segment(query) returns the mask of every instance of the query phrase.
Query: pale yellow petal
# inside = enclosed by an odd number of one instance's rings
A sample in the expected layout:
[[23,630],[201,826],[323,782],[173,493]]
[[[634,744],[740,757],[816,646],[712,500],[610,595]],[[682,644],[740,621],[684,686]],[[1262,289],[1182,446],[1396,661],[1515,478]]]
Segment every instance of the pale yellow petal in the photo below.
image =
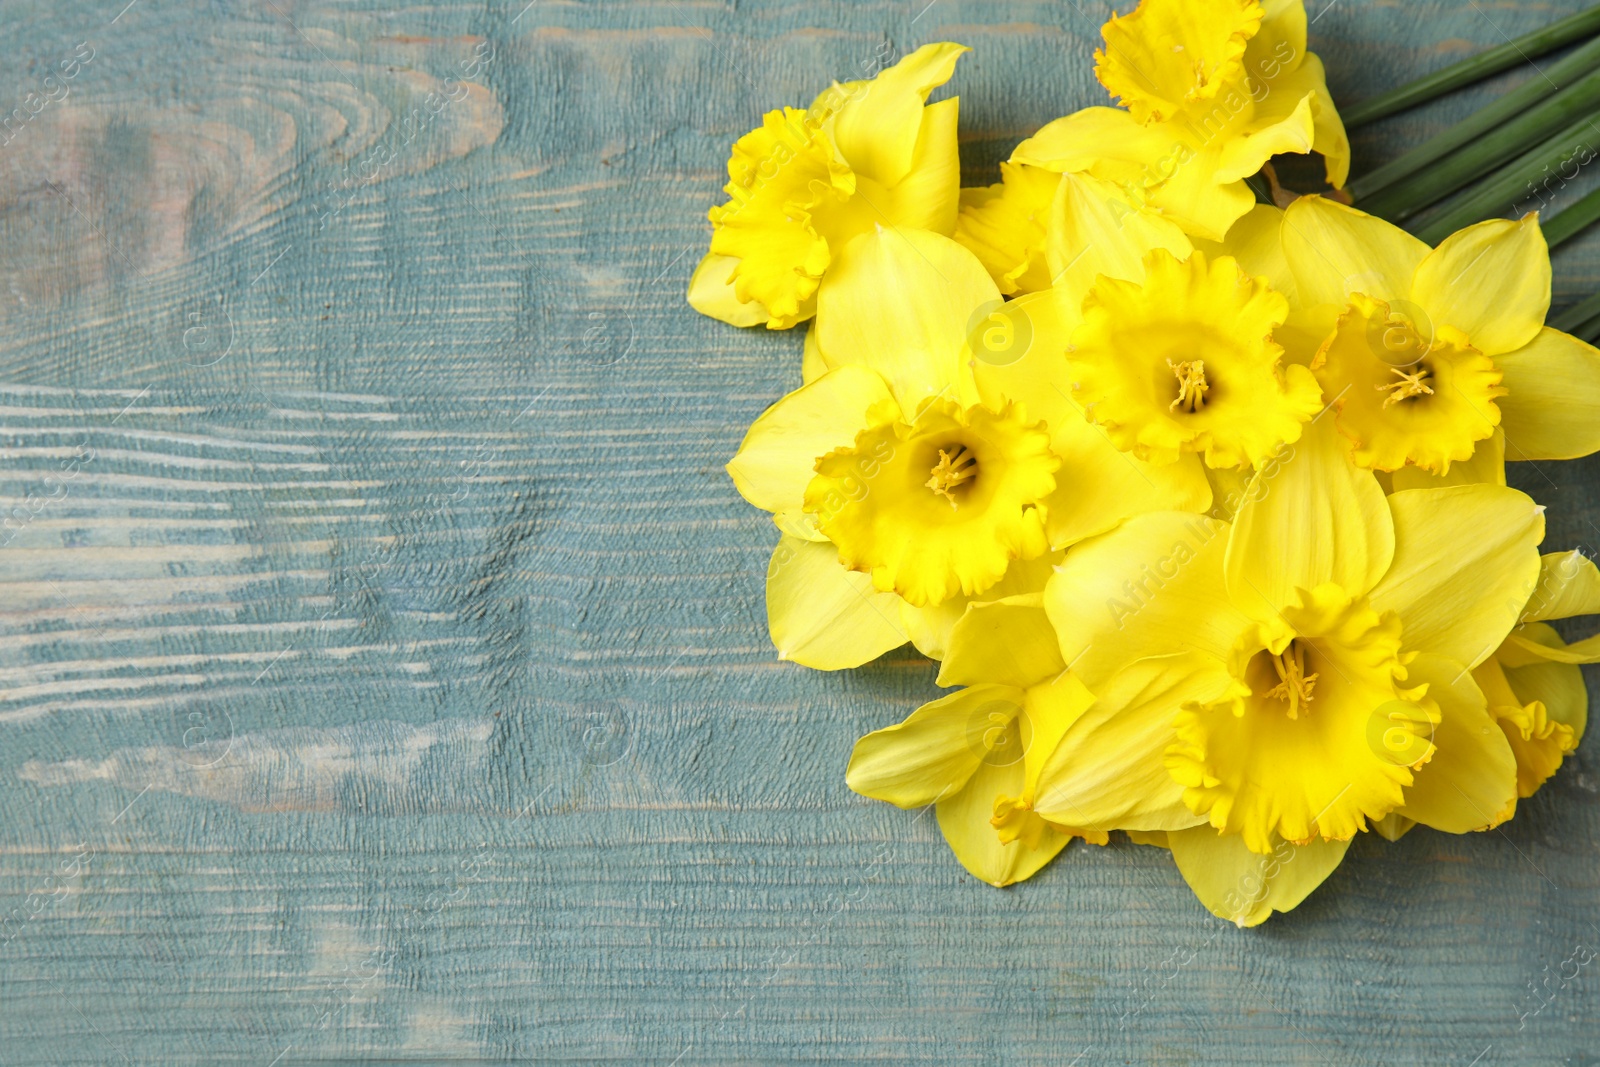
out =
[[1034,593],[970,605],[952,630],[948,652],[936,682],[941,687],[990,683],[1006,684],[1023,688],[1043,682],[1066,669],[1053,631],[1042,605],[1042,594]]
[[[1581,741],[1586,730],[1588,693],[1581,670],[1573,663],[1551,661],[1530,663],[1520,666],[1506,666],[1503,672],[1516,697],[1524,703],[1541,701],[1550,719],[1572,730],[1574,746]],[[1518,632],[1528,643],[1552,649],[1563,648],[1571,649],[1552,628],[1545,624],[1531,624]],[[1580,662],[1600,662],[1600,650],[1592,647]]]
[[1136,516],[1112,531],[1071,547],[1045,590],[1045,607],[1060,642],[1064,660],[1093,689],[1125,665],[1141,658],[1193,651],[1224,661],[1255,621],[1231,604],[1224,584],[1223,563],[1229,526],[1215,519],[1195,514],[1160,512]]
[[1168,774],[1163,761],[1165,750],[1175,739],[1172,723],[1178,709],[1187,702],[1216,700],[1232,683],[1221,663],[1191,654],[1149,658],[1127,667],[1099,687],[1094,704],[1077,717],[1043,763],[1035,791],[1034,810],[1051,821],[1087,829],[1169,830],[1197,825],[1206,819],[1191,812],[1183,803],[1183,787]]
[[1296,591],[1334,582],[1356,597],[1369,592],[1388,568],[1394,553],[1395,535],[1385,494],[1371,473],[1351,465],[1335,432],[1332,417],[1322,417],[1309,424],[1299,441],[1280,450],[1283,457],[1258,469],[1234,522],[1227,549],[1227,585],[1234,602],[1266,620],[1297,599]]
[[[1059,746],[1064,735],[1095,701],[1095,697],[1074,674],[1064,671],[1051,679],[1026,689],[1024,712],[1029,727],[1024,756],[1025,776],[1022,797],[1031,807],[1044,766]],[[1056,820],[1062,826],[1073,826],[1072,822]]]
[[726,467],[740,494],[754,506],[777,514],[800,511],[806,486],[814,476],[816,460],[834,450],[851,445],[859,431],[873,424],[868,414],[875,406],[890,405],[887,415],[893,404],[886,382],[876,373],[861,366],[845,366],[833,371],[779,400],[751,425],[738,452]]
[[1391,812],[1380,819],[1371,821],[1370,826],[1372,830],[1391,842],[1397,841],[1417,825],[1415,821],[1407,818],[1395,812]]
[[960,56],[971,49],[958,44],[945,42],[923,45],[869,81],[846,83],[823,92],[812,109],[837,111],[831,129],[836,145],[853,170],[884,186],[893,186],[911,169],[921,125],[923,106],[930,92],[950,79]]
[[[1273,86],[1262,107],[1258,108],[1250,130],[1239,136],[1228,138],[1221,147],[1216,176],[1218,183],[1238,181],[1254,174],[1276,154],[1310,154],[1315,138],[1315,94],[1309,90],[1296,94],[1296,88],[1286,84]],[[1293,106],[1280,111],[1273,105],[1293,101]]]
[[1173,463],[1155,464],[1117,449],[1102,427],[1089,423],[1080,413],[1065,422],[1058,434],[1056,423],[1051,424],[1054,451],[1063,458],[1054,493],[1047,498],[1046,532],[1053,547],[1065,547],[1111,529],[1132,516],[1155,511],[1205,512],[1211,505],[1212,497],[1204,463],[1196,452],[1182,455]]
[[1539,621],[1600,613],[1600,569],[1579,550],[1542,554],[1539,575],[1535,591],[1529,598],[1521,617],[1522,622]]
[[[1490,828],[1512,817],[1517,799],[1517,763],[1505,736],[1488,710],[1483,692],[1463,664],[1441,657],[1423,654],[1410,664],[1407,685],[1428,684],[1427,696],[1438,703],[1442,717],[1432,736],[1436,749],[1431,759],[1416,771],[1413,784],[1405,790],[1405,801],[1398,814],[1439,830],[1457,834]],[[1369,736],[1382,734],[1381,721],[1369,729]]]
[[1316,840],[1300,845],[1281,840],[1269,855],[1249,851],[1240,835],[1222,835],[1208,825],[1168,833],[1167,840],[1178,868],[1202,904],[1214,914],[1244,928],[1259,925],[1274,913],[1292,910],[1337,868],[1351,842]]
[[1372,606],[1379,611],[1395,611],[1401,617],[1406,648],[1439,654],[1471,668],[1479,664],[1498,647],[1517,620],[1536,585],[1540,567],[1537,547],[1544,534],[1543,509],[1521,492],[1506,487],[1478,484],[1435,489],[1404,490],[1387,498],[1394,519],[1395,545],[1393,564],[1370,596]]
[[1144,256],[1154,248],[1164,249],[1183,260],[1193,251],[1190,240],[1174,222],[1139,207],[1113,184],[1088,175],[1068,174],[1060,182],[1052,209],[1046,246],[1048,263],[1055,286],[1066,303],[1068,319],[1074,322],[1084,297],[1100,276],[1140,282],[1145,277]]
[[738,258],[710,253],[702,259],[691,277],[688,293],[688,302],[700,313],[735,326],[749,327],[766,324],[769,318],[766,308],[757,301],[741,302],[736,293],[732,276],[739,263]]
[[[1052,121],[1017,146],[1011,157],[1011,161],[1062,173],[1080,172],[1103,167],[1109,162],[1123,164],[1131,175],[1171,155],[1172,139],[1160,130],[1143,126],[1124,110],[1111,107],[1089,107]],[[1169,170],[1177,165],[1170,160],[1167,164]],[[1167,173],[1158,173],[1158,180],[1166,178]]]
[[920,230],[879,228],[852,241],[841,253],[821,285],[818,300],[819,343],[833,365],[858,364],[877,371],[890,383],[893,393],[909,415],[926,398],[941,396],[968,405],[977,399],[966,352],[967,338],[981,310],[999,302],[999,290],[975,256],[951,239]]
[[1410,297],[1429,315],[1436,329],[1447,324],[1463,331],[1476,349],[1493,358],[1529,345],[1542,330],[1551,299],[1551,272],[1548,249],[1535,213],[1530,213],[1518,221],[1494,219],[1470,226],[1449,236],[1417,266]]
[[1285,210],[1283,237],[1285,255],[1296,278],[1301,306],[1312,307],[1322,304],[1343,305],[1352,291],[1390,302],[1410,299],[1412,280],[1417,268],[1431,250],[1425,243],[1396,226],[1355,209],[1318,196],[1302,196]]
[[901,723],[866,735],[855,744],[846,773],[846,783],[857,793],[906,808],[924,806],[949,797],[963,788],[992,750],[989,743],[1008,728],[1022,709],[1023,692],[1003,686],[974,686],[921,706]]
[[1218,242],[1195,239],[1194,246],[1213,258],[1222,255],[1231,255],[1248,275],[1266,277],[1272,288],[1284,295],[1293,307],[1298,301],[1295,279],[1283,250],[1282,235],[1284,212],[1273,205],[1257,204],[1231,227],[1223,240]]
[[952,98],[925,107],[911,167],[903,179],[886,190],[885,213],[898,226],[921,229],[948,236],[954,233],[960,202],[960,168],[957,140],[959,100]]
[[820,346],[814,322],[807,328],[803,347],[801,371],[803,384],[808,385],[822,377],[830,368]]
[[1174,171],[1171,177],[1151,191],[1148,198],[1150,204],[1172,219],[1186,232],[1197,237],[1220,241],[1235,222],[1249,212],[1257,200],[1244,181],[1227,178],[1223,172],[1229,165],[1225,157],[1227,139],[1219,139],[1203,146]]
[[936,810],[939,826],[950,848],[965,869],[980,880],[998,887],[1028,879],[1054,857],[1071,839],[1070,835],[1041,822],[1036,825],[1037,841],[1020,838],[1003,844],[991,821],[996,800],[1001,797],[1014,797],[1021,791],[1024,772],[1021,762],[1006,764],[987,762],[981,764],[964,789],[938,803]]
[[1061,553],[1054,552],[1028,559],[1012,560],[1002,580],[975,596],[953,595],[936,605],[918,606],[901,600],[902,623],[915,647],[930,659],[943,660],[948,654],[952,631],[971,604],[1042,591],[1061,558]]
[[1506,439],[1506,458],[1510,460],[1574,459],[1600,451],[1600,350],[1572,336],[1546,327],[1523,347],[1494,357],[1508,395],[1498,400]]
[[875,591],[870,576],[848,570],[839,562],[837,550],[831,543],[808,541],[786,535],[781,539],[769,565],[767,589],[768,627],[780,658],[825,671],[857,667],[906,642],[907,636],[900,622],[899,596]]

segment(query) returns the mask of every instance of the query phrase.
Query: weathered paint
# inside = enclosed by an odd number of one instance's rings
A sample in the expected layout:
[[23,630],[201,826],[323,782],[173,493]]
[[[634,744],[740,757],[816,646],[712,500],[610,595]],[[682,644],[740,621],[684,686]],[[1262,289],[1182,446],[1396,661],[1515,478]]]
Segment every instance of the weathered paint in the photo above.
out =
[[[760,597],[773,528],[737,498],[721,469],[751,418],[798,379],[800,334],[737,331],[695,316],[682,301],[730,143],[778,103],[800,103],[880,52],[948,37],[975,45],[956,76],[969,183],[987,180],[1016,139],[1070,109],[1102,101],[1089,56],[1107,5],[1013,1],[438,4],[71,2],[10,6],[6,112],[87,41],[95,55],[0,151],[0,495],[28,516],[0,554],[0,1056],[5,1064],[435,1062],[1154,1064],[1575,1064],[1600,1062],[1600,971],[1565,961],[1600,945],[1595,740],[1500,833],[1358,840],[1343,868],[1298,912],[1244,932],[1208,917],[1158,850],[1074,847],[1033,882],[1002,892],[973,882],[948,855],[930,819],[855,798],[842,775],[851,742],[935,693],[931,667],[904,651],[852,675],[821,675],[773,660]],[[1582,6],[1454,0],[1312,2],[1312,37],[1341,100],[1359,98]],[[1550,507],[1550,546],[1600,546],[1600,461],[1515,467],[1512,478]],[[1357,136],[1357,166],[1385,160],[1494,91],[1489,86]],[[1600,238],[1587,237],[1558,256],[1558,303],[1600,287]]]

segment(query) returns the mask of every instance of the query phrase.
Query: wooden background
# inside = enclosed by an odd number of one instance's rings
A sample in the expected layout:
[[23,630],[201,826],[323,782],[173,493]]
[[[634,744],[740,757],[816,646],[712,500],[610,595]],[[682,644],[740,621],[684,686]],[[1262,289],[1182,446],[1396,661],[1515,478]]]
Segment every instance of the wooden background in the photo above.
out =
[[[1208,916],[1158,849],[1075,847],[1031,883],[1001,892],[965,876],[927,818],[856,798],[842,782],[851,742],[935,694],[932,667],[906,651],[846,676],[777,663],[765,635],[761,585],[774,531],[721,472],[749,420],[798,380],[800,333],[741,332],[695,315],[682,300],[731,143],[772,106],[799,103],[889,48],[954,38],[974,47],[957,72],[967,184],[990,181],[1010,146],[1049,119],[1105,98],[1091,76],[1100,0],[774,0],[388,4],[370,0],[5,0],[0,110],[23,108],[0,152],[0,490],[12,519],[0,545],[0,1064],[620,1063],[639,1064],[1600,1064],[1600,963],[1575,963],[1600,948],[1600,778],[1595,737],[1501,833],[1358,840],[1342,869],[1297,912],[1243,932]],[[1328,61],[1335,98],[1349,102],[1576,10],[1584,0],[1313,0],[1312,47]],[[1600,461],[1517,467],[1512,478],[1550,507],[1550,547],[1600,546]],[[1358,135],[1357,168],[1378,164],[1531,70]],[[1600,234],[1557,257],[1558,305],[1600,288]]]

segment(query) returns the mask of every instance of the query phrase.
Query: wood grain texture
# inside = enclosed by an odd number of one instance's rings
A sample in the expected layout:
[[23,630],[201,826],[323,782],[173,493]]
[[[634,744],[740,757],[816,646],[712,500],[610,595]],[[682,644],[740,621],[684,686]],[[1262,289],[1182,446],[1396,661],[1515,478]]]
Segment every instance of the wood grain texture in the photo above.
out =
[[[842,782],[850,744],[936,693],[931,666],[906,651],[842,677],[775,662],[760,597],[773,528],[738,499],[721,469],[751,418],[798,380],[800,334],[736,331],[695,315],[682,300],[731,142],[776,104],[801,102],[878,52],[950,37],[974,46],[956,76],[969,185],[1046,120],[1102,99],[1089,60],[1106,4],[1017,0],[384,3],[313,0],[8,3],[3,111],[23,102],[85,42],[94,55],[0,150],[0,496],[11,519],[0,544],[0,1063],[14,1064],[614,1063],[645,1064],[1600,1064],[1600,964],[1586,968],[1533,1017],[1531,993],[1580,945],[1600,948],[1600,793],[1593,738],[1503,832],[1461,838],[1416,831],[1395,846],[1365,835],[1336,875],[1298,911],[1247,932],[1210,918],[1157,849],[1074,847],[1031,883],[999,892],[965,876],[927,818],[859,799]],[[1581,2],[1314,0],[1312,36],[1338,99],[1353,101],[1577,9]],[[1516,467],[1512,477],[1550,507],[1550,546],[1600,548],[1600,461]],[[1520,78],[1525,70],[1358,134],[1357,167],[1380,163]],[[1586,236],[1557,255],[1558,304],[1600,288],[1600,237]]]

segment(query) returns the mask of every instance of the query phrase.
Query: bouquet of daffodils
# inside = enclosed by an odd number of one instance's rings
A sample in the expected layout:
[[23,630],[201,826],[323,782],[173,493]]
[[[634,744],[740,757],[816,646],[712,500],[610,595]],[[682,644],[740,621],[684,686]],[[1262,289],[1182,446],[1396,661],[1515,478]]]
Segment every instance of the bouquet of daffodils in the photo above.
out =
[[1499,826],[1556,771],[1583,733],[1587,700],[1578,664],[1600,660],[1600,638],[1568,645],[1548,622],[1600,610],[1600,571],[1577,551],[1541,554],[1543,508],[1505,483],[1505,461],[1573,459],[1600,449],[1600,350],[1545,325],[1552,283],[1547,244],[1536,216],[1471,224],[1435,246],[1347,204],[1344,194],[1257,196],[1273,155],[1320,153],[1333,191],[1346,184],[1350,151],[1298,0],[1149,0],[1105,25],[1095,73],[1120,106],[1091,107],[1052,122],[1017,147],[992,187],[960,189],[956,98],[928,104],[967,48],[930,43],[865,81],[833,85],[807,109],[777,109],[732,147],[726,203],[710,210],[714,236],[687,294],[695,309],[738,327],[807,324],[800,386],[756,419],[727,469],[742,496],[772,516],[780,534],[767,577],[768,625],[780,658],[823,671],[857,667],[906,642],[941,663],[937,683],[953,691],[857,742],[845,775],[854,791],[906,808],[931,806],[957,860],[997,887],[1029,878],[1075,838],[1103,846],[1112,831],[1168,851],[1205,907],[1244,926],[1293,907],[1335,869],[1358,831],[1395,840],[1418,824],[1456,834]]

